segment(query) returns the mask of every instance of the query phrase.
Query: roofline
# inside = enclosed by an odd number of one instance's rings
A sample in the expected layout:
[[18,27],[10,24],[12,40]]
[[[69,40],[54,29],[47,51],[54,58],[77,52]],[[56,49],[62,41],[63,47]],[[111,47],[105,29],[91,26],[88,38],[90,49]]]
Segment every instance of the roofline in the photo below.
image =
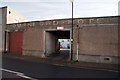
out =
[[[117,16],[106,16],[94,17],[83,17],[80,19],[85,19],[96,18],[109,18],[116,17],[120,17],[119,15]],[[78,19],[80,18],[75,18]]]
[[[69,20],[73,18],[65,18],[63,19],[57,19],[45,20],[33,21],[22,22],[16,23],[9,23],[12,24],[18,24],[25,23],[36,22],[40,22],[53,21],[65,20]],[[107,18],[120,17],[120,15],[116,16],[107,16],[95,17],[87,17],[75,18],[73,19],[89,19],[102,18]]]
[[[116,16],[106,16],[94,17],[84,17],[74,18],[72,19],[85,19],[98,18],[109,18],[116,17],[120,17],[120,15]],[[69,19],[68,20],[73,18],[63,18],[65,19],[57,19],[45,20],[40,20],[43,21],[48,21],[61,20],[65,20]],[[38,22],[36,21],[29,21],[32,22]]]
[[0,7],[0,9],[9,7],[7,6],[2,6],[4,7]]

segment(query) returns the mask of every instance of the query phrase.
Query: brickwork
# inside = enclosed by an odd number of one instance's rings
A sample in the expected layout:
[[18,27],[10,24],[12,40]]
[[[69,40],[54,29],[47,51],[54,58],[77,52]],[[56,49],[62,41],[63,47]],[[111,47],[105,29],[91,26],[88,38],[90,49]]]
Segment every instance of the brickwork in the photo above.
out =
[[[71,23],[72,25],[71,20],[72,19],[62,19],[58,20],[52,20],[40,21],[26,22],[21,23],[11,24],[7,25],[10,26],[6,28],[9,30],[22,29],[27,27],[27,28],[42,27],[54,27],[63,26],[67,26],[71,27]],[[111,25],[118,24],[118,16],[115,16],[111,17],[100,17],[96,18],[98,17],[92,18],[78,18],[74,19],[74,26],[78,25],[85,26],[98,26],[100,23],[101,25],[100,26],[107,25]]]
[[[118,26],[103,26],[99,27],[94,26],[90,27],[84,27],[81,29],[79,29],[79,54],[85,54],[96,55],[111,56],[118,56]],[[76,49],[77,35],[74,35],[74,53],[76,53]],[[74,34],[76,34],[76,30],[75,29]]]
[[[113,16],[111,17],[104,17],[86,18],[75,18],[74,21],[74,26],[75,28],[77,24],[78,26],[82,28],[79,31],[79,55],[88,55],[105,56],[118,56],[118,20],[119,16]],[[53,20],[39,21],[27,22],[23,23],[11,24],[7,25],[7,29],[8,31],[23,30],[24,32],[23,45],[23,52],[28,52],[31,54],[35,52],[35,55],[39,55],[37,54],[42,53],[44,54],[45,42],[45,31],[48,30],[57,30],[57,27],[64,27],[64,30],[70,30],[71,32],[71,19],[61,19],[59,20]],[[73,39],[73,53],[76,54],[76,43],[77,39],[76,34],[77,36],[76,30],[74,27]],[[27,31],[24,31],[24,30],[26,27]]]

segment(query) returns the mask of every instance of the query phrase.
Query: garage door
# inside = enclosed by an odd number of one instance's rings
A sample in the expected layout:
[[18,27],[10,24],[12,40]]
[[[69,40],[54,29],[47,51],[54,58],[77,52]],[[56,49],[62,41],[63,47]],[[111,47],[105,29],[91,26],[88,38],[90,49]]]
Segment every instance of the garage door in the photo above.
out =
[[21,53],[22,55],[22,51],[23,39],[23,32],[10,32],[9,39],[9,49],[10,53]]

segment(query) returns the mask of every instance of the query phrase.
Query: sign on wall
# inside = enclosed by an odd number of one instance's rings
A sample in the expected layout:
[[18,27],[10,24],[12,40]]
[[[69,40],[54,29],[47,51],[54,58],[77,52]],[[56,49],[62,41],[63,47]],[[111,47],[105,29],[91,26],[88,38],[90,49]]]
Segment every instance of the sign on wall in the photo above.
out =
[[63,30],[65,28],[63,27],[57,27],[57,30]]

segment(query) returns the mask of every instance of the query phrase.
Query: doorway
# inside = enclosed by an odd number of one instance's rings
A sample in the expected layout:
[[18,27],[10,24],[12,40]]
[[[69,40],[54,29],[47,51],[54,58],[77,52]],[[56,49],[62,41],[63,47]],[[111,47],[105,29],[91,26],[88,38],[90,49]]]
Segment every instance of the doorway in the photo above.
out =
[[[51,55],[55,57],[56,56],[60,56],[58,57],[63,56],[63,57],[68,56],[69,58],[70,53],[70,30],[64,31],[54,30],[52,31],[45,31],[45,55],[47,56],[51,56]],[[63,44],[62,47],[63,48],[60,48],[61,44]],[[64,41],[64,43],[60,42],[63,41]],[[68,42],[69,44],[67,44]]]
[[23,42],[23,32],[10,32],[9,35],[9,52],[12,53],[18,53],[22,54],[22,50]]

